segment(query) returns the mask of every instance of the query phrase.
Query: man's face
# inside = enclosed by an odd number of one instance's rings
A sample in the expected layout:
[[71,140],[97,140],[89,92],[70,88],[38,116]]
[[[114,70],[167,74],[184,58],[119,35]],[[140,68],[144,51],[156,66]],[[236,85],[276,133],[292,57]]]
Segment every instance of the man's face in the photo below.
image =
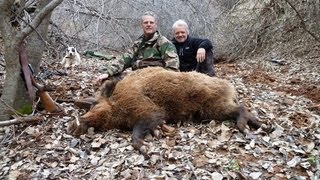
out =
[[147,37],[149,37],[154,34],[157,29],[157,25],[154,17],[147,15],[142,17],[142,26],[144,34]]
[[179,26],[175,28],[174,31],[174,36],[177,42],[182,43],[186,41],[188,34],[186,28],[182,27],[179,27]]

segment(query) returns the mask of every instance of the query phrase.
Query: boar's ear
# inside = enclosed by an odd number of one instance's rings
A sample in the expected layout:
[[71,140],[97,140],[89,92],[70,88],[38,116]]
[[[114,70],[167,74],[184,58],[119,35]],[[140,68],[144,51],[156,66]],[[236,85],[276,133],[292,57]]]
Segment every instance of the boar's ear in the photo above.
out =
[[100,96],[105,97],[110,97],[112,94],[118,82],[122,80],[124,78],[125,74],[126,73],[123,73],[120,75],[113,76],[108,79],[104,81],[100,88]]
[[105,80],[101,86],[100,89],[100,96],[105,97],[110,97],[112,94],[114,90],[116,85],[119,82],[116,80],[113,79],[109,80]]

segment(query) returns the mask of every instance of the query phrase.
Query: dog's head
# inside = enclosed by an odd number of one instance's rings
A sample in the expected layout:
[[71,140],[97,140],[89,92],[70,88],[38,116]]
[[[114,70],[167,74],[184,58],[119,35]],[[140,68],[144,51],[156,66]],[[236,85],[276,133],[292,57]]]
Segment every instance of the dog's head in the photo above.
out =
[[72,47],[68,47],[66,51],[66,56],[71,57],[72,57],[77,53],[76,48]]

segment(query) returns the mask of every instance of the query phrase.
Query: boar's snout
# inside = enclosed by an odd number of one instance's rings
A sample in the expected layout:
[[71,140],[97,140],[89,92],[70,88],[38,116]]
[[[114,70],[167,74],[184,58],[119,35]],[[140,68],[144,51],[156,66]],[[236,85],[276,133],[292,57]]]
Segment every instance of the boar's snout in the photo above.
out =
[[72,136],[78,137],[83,134],[86,133],[86,132],[88,128],[88,127],[87,123],[82,122],[77,119],[73,121],[69,126],[67,131],[69,132],[67,133],[74,135]]

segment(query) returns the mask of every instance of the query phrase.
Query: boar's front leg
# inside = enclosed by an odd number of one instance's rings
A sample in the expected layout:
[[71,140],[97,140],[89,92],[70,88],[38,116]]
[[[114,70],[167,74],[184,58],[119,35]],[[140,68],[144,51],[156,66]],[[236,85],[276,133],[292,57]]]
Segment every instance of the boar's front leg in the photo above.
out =
[[254,128],[255,129],[257,129],[261,127],[263,130],[267,131],[271,130],[266,125],[258,121],[258,119],[244,107],[242,106],[239,107],[239,108],[237,120],[237,126],[241,132],[248,134],[249,132],[248,128],[247,130],[247,125]]
[[132,140],[133,146],[135,149],[140,151],[144,156],[148,157],[147,152],[147,146],[149,146],[149,144],[144,141],[144,137],[148,134],[156,135],[154,133],[157,128],[158,127],[163,125],[165,121],[165,114],[162,112],[150,112],[150,113],[141,119],[136,122],[133,128]]

